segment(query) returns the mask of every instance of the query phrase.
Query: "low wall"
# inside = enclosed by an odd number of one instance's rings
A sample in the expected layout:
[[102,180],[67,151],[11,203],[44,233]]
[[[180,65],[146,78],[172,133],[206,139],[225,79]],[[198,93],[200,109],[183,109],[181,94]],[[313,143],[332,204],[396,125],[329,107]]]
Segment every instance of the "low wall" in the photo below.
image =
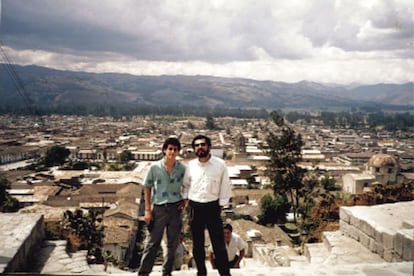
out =
[[32,254],[35,254],[35,250],[40,247],[45,237],[44,224],[43,215],[37,214],[4,213],[0,214],[0,218],[3,224],[0,228],[0,252],[1,258],[0,273],[21,272],[27,271],[30,259],[33,259]]
[[370,251],[379,255],[387,262],[413,261],[414,239],[414,201],[396,203],[371,206],[362,206],[340,207],[340,230],[346,235],[354,239],[370,250]]

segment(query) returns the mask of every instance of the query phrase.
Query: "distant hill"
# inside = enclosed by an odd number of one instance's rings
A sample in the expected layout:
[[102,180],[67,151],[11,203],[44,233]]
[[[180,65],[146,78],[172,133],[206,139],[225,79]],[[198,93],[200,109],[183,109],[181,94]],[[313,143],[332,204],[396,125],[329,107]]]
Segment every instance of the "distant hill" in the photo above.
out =
[[[399,84],[383,84],[356,86],[351,87],[340,85],[328,85],[304,81],[296,83],[289,83],[269,81],[260,81],[238,78],[226,78],[206,76],[138,76],[125,74],[107,73],[98,74],[92,73],[55,70],[36,66],[13,66],[14,71],[19,78],[13,79],[5,64],[0,64],[0,93],[1,101],[0,106],[12,106],[24,104],[25,100],[34,106],[45,109],[52,108],[81,106],[87,108],[111,107],[117,109],[145,106],[159,107],[228,108],[250,109],[254,108],[267,109],[344,109],[366,107],[377,108],[408,109],[414,106],[414,94],[413,83]],[[23,84],[24,89],[17,89],[19,81]]]
[[356,87],[347,90],[348,97],[358,99],[365,101],[371,101],[380,103],[384,103],[398,105],[407,105],[414,106],[414,83],[412,82],[400,85],[396,84],[382,84],[368,85]]

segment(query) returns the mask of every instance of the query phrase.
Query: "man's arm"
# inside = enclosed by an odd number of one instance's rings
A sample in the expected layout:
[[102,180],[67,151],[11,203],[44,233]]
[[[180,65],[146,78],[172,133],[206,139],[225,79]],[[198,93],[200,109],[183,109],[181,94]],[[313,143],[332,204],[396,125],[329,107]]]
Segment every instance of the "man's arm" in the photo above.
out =
[[185,171],[183,179],[183,183],[181,191],[181,195],[184,201],[184,205],[183,208],[187,208],[188,206],[188,196],[191,180],[189,172],[189,165],[187,165]]
[[240,263],[243,258],[244,258],[247,247],[247,243],[238,235],[234,233],[232,233],[232,239],[237,246],[237,247],[239,251],[239,257],[237,261],[234,266],[234,268],[240,268]]
[[145,212],[144,221],[145,221],[148,226],[150,222],[152,217],[151,208],[151,193],[152,191],[150,187],[145,187],[144,190],[145,208]]
[[239,257],[237,261],[234,266],[234,268],[240,268],[240,263],[243,258],[245,254],[245,249],[243,249],[239,251]]
[[188,206],[188,190],[189,184],[188,177],[188,170],[186,165],[180,162],[178,163],[183,169],[183,177],[180,188],[180,195],[182,199],[182,200],[178,206],[177,207],[178,210],[182,210]]
[[220,190],[219,201],[220,206],[224,207],[224,206],[228,205],[231,195],[231,184],[228,172],[228,169],[223,160],[223,165],[222,163],[223,168],[221,180]]

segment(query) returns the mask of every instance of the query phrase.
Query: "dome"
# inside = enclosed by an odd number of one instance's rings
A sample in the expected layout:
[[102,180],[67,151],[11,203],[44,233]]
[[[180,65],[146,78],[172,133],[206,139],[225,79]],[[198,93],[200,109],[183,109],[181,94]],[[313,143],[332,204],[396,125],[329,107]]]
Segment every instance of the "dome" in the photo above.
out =
[[368,164],[369,167],[381,168],[382,167],[398,167],[398,163],[397,159],[392,156],[388,154],[383,153],[379,153],[374,155],[369,159]]

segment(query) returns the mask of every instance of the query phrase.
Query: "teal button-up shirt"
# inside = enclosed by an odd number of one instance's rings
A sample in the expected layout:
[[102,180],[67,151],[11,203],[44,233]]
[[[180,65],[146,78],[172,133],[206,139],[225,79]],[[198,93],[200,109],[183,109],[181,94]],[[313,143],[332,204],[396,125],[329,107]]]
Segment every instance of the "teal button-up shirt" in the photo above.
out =
[[149,187],[153,189],[152,198],[152,204],[159,204],[172,203],[177,202],[183,199],[181,192],[182,192],[183,180],[185,172],[186,166],[178,161],[175,162],[175,166],[170,176],[164,163],[164,158],[152,164],[148,172],[144,181],[144,187]]

